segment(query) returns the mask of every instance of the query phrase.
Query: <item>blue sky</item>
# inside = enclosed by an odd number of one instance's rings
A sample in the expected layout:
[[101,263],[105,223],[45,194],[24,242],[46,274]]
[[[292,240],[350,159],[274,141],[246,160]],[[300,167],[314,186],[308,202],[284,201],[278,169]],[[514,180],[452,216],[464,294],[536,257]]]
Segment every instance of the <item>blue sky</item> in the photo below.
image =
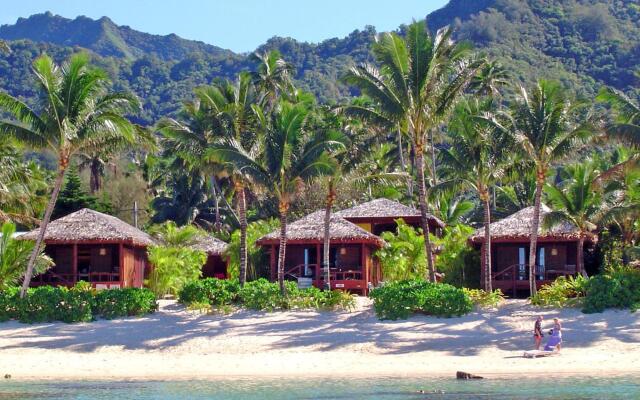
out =
[[402,23],[421,18],[446,4],[446,0],[225,0],[23,0],[3,2],[0,18],[0,24],[14,24],[17,18],[47,11],[70,18],[80,15],[96,18],[106,15],[119,25],[128,25],[137,30],[157,34],[175,33],[184,38],[199,40],[238,52],[251,51],[274,35],[294,38],[303,41],[315,42],[334,37],[343,37],[355,29],[360,29],[367,25],[374,25],[379,32],[394,29]]

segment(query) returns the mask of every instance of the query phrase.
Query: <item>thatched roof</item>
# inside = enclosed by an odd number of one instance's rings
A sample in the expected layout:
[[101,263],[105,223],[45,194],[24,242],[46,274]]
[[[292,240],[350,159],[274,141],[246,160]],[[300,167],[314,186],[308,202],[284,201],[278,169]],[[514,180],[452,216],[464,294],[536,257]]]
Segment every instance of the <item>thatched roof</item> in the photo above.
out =
[[203,236],[198,237],[194,242],[194,243],[191,247],[195,249],[204,251],[209,255],[221,256],[227,248],[228,244],[221,240],[214,237],[210,235]]
[[[381,247],[384,245],[384,241],[379,237],[367,231],[333,213],[330,222],[330,241],[362,243],[371,243]],[[322,242],[324,233],[324,221],[325,211],[321,210],[312,213],[294,222],[287,225],[287,240],[292,241],[299,241]],[[257,244],[277,243],[279,240],[280,231],[278,229],[264,236],[258,240]]]
[[[335,214],[346,219],[386,218],[405,218],[420,217],[421,215],[419,210],[415,208],[407,206],[396,201],[384,198],[380,198],[340,211]],[[445,226],[443,222],[429,213],[428,218],[431,224],[435,224],[441,228]]]
[[[490,224],[491,236],[492,240],[500,239],[501,240],[509,239],[518,240],[528,240],[530,236],[533,218],[534,207],[532,206],[523,209],[499,221]],[[579,237],[579,231],[572,223],[561,223],[548,230],[544,229],[542,224],[545,215],[552,210],[543,204],[541,207],[539,231],[539,238],[544,239],[573,239],[577,240]],[[475,231],[469,239],[473,242],[484,242],[484,228],[480,228]]]
[[[146,233],[115,217],[85,208],[58,219],[50,222],[45,233],[45,241],[77,243],[86,242],[94,242],[115,243],[124,242],[141,246],[146,246],[155,244],[153,238]],[[36,229],[18,237],[23,240],[36,240],[39,230],[40,229]]]

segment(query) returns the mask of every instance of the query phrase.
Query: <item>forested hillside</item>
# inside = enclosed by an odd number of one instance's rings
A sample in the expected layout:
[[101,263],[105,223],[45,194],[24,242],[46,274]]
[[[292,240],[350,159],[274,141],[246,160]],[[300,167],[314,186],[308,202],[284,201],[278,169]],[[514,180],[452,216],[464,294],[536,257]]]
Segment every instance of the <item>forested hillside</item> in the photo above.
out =
[[[502,61],[520,81],[529,82],[540,77],[553,77],[580,94],[593,95],[603,83],[624,90],[630,90],[634,71],[640,63],[640,5],[634,0],[453,0],[447,6],[428,16],[429,26],[434,30],[448,24],[456,28],[458,39],[468,40],[491,56]],[[60,62],[83,47],[93,54],[95,63],[109,71],[117,88],[134,91],[144,101],[144,110],[137,122],[152,124],[162,116],[172,114],[179,108],[181,100],[189,97],[193,87],[211,82],[214,78],[229,78],[252,65],[247,54],[239,54],[200,42],[182,39],[175,35],[161,36],[138,32],[128,27],[117,25],[107,18],[97,20],[81,17],[72,20],[46,13],[19,19],[16,24],[0,26],[0,38],[9,41],[11,52],[0,53],[0,88],[26,99],[33,99],[30,69],[31,62],[38,54],[46,52]],[[314,93],[321,102],[335,102],[354,94],[339,79],[351,65],[371,60],[369,49],[376,32],[371,26],[342,38],[334,38],[315,44],[300,42],[294,39],[274,37],[256,50],[261,51],[276,49],[295,67],[297,85]]]

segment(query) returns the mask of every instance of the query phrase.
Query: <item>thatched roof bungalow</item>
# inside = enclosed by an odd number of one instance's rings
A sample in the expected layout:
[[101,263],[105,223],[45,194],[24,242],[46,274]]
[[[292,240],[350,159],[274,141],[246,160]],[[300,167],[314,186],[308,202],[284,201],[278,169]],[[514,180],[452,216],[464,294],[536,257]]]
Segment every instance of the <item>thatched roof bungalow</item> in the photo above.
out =
[[[503,219],[490,224],[491,238],[491,267],[493,288],[513,295],[522,294],[527,294],[529,290],[529,269],[528,265],[530,241],[530,235],[533,219],[534,207],[527,207]],[[543,228],[543,221],[545,217],[551,210],[546,206],[542,204],[536,254],[536,263],[535,270],[537,286],[541,286],[554,280],[559,276],[567,276],[576,274],[578,261],[583,259],[584,255],[579,250],[578,242],[580,238],[580,233],[576,226],[569,223],[563,223],[548,229]],[[484,242],[484,228],[479,228],[470,236],[469,241],[472,245],[481,250],[481,282],[484,282],[485,271]],[[597,236],[589,234],[585,239],[587,246],[597,242]]]
[[[408,224],[415,227],[419,227],[421,215],[419,210],[405,205],[396,201],[384,198],[380,198],[340,211],[336,212],[336,215],[356,224],[364,229],[377,235],[385,231],[394,231],[396,225],[395,220],[401,218]],[[428,214],[427,218],[431,232],[436,232],[440,229],[444,228],[445,224],[435,216]]]
[[[89,282],[96,288],[124,287],[142,287],[145,270],[147,265],[146,248],[156,243],[151,236],[115,217],[86,208],[50,222],[44,235],[45,251],[55,261],[55,266],[45,273],[35,277],[31,283],[35,286],[45,284],[71,286],[81,280]],[[19,236],[20,240],[36,240],[39,230],[37,229]]]
[[[330,282],[332,288],[356,291],[366,294],[368,290],[369,284],[375,284],[379,277],[379,267],[373,256],[373,252],[384,245],[384,241],[379,237],[333,213],[330,222],[330,260],[329,264]],[[324,211],[317,211],[292,223],[287,226],[287,245],[285,259],[285,274],[288,279],[297,279],[301,282],[308,281],[318,287],[323,287],[326,273],[321,269],[324,228]],[[279,246],[279,230],[275,230],[259,239],[257,244],[266,248],[270,255],[271,278],[275,281],[277,274],[277,258]]]
[[199,236],[191,247],[195,249],[204,251],[208,256],[207,261],[202,270],[202,277],[205,278],[213,277],[221,279],[225,279],[228,278],[228,259],[225,254],[226,251],[229,245],[225,242],[210,235]]

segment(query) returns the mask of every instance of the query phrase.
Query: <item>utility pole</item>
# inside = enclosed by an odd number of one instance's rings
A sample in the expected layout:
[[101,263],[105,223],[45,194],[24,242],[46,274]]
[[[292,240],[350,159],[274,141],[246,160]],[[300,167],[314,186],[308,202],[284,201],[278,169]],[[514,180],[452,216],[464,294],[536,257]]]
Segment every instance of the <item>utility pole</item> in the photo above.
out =
[[137,229],[138,227],[138,205],[137,201],[134,201],[133,212],[133,217],[134,225]]

